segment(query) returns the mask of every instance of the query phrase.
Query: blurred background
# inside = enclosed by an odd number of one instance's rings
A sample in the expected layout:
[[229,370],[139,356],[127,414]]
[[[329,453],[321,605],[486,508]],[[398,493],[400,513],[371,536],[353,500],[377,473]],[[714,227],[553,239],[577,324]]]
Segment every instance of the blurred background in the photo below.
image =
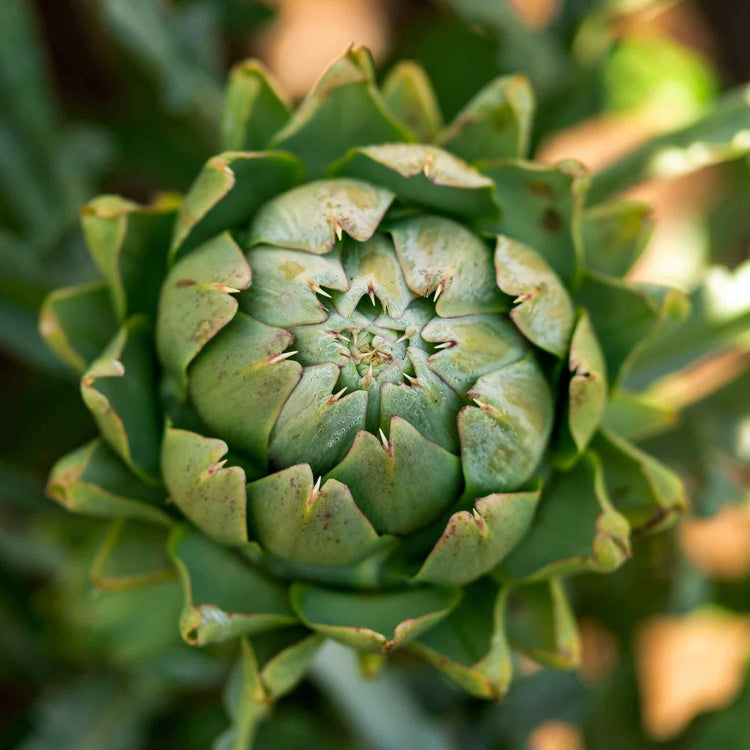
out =
[[[0,4],[0,748],[205,748],[226,725],[219,697],[234,654],[221,648],[197,651],[181,644],[176,625],[180,604],[172,581],[148,589],[113,590],[97,571],[98,525],[68,514],[44,498],[44,480],[54,459],[93,436],[93,427],[76,393],[77,385],[47,351],[36,333],[38,307],[48,290],[94,276],[78,225],[78,207],[97,192],[116,192],[142,202],[162,191],[184,191],[217,145],[223,81],[231,64],[249,55],[263,60],[294,99],[303,96],[330,61],[353,43],[371,48],[381,75],[398,59],[416,59],[431,76],[444,117],[449,121],[480,87],[499,74],[523,71],[531,78],[539,100],[533,139],[535,158],[552,162],[574,156],[597,172],[649,138],[685,126],[712,110],[723,91],[750,80],[750,3],[737,0],[446,0],[3,0]],[[583,664],[578,672],[550,672],[529,661],[502,706],[473,701],[410,662],[392,664],[377,684],[364,682],[343,662],[335,675],[319,670],[275,710],[258,737],[258,747],[389,747],[378,722],[397,696],[427,747],[558,749],[747,748],[750,735],[750,503],[750,416],[748,410],[750,347],[750,162],[745,158],[672,179],[681,166],[667,163],[655,180],[627,194],[651,202],[657,227],[632,277],[679,286],[695,295],[695,313],[667,347],[677,363],[702,355],[697,367],[640,384],[669,406],[686,410],[682,420],[656,438],[643,434],[646,447],[686,475],[691,507],[689,519],[671,533],[636,539],[633,559],[614,575],[581,577],[572,592],[583,638]]]

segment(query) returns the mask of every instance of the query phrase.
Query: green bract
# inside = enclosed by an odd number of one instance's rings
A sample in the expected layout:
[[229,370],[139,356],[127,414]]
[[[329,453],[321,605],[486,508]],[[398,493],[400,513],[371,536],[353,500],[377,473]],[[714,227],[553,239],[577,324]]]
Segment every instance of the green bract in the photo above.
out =
[[[587,173],[580,163],[541,164],[525,161],[534,98],[523,76],[496,79],[444,128],[426,77],[412,64],[397,68],[379,93],[367,52],[355,49],[334,63],[295,112],[259,63],[244,63],[232,72],[224,115],[225,151],[209,160],[180,204],[166,198],[146,207],[110,195],[96,199],[83,209],[85,232],[103,284],[53,293],[42,311],[41,330],[54,350],[81,373],[81,392],[102,437],[58,462],[51,475],[49,494],[73,510],[157,530],[142,536],[143,555],[133,554],[135,533],[111,534],[99,568],[148,583],[148,545],[167,548],[183,587],[182,635],[195,646],[246,635],[240,679],[257,707],[292,688],[324,637],[379,655],[403,649],[423,657],[475,696],[501,697],[511,678],[514,651],[555,666],[574,666],[580,647],[561,578],[582,571],[611,572],[630,555],[630,531],[664,526],[685,505],[680,479],[601,422],[624,377],[649,337],[679,320],[687,309],[683,294],[622,279],[645,242],[651,220],[640,205],[625,201],[585,209]],[[240,705],[231,742],[247,735],[256,715]]]

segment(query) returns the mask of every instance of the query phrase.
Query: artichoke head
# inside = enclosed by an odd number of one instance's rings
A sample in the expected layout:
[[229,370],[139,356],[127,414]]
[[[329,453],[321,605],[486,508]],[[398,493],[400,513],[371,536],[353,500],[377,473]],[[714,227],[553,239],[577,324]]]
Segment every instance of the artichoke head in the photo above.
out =
[[[355,48],[335,62],[294,112],[268,73],[255,61],[235,66],[227,90],[222,135],[226,150],[208,161],[185,197],[163,196],[147,207],[115,196],[99,197],[83,208],[83,229],[103,282],[53,293],[42,310],[41,331],[54,350],[80,374],[83,397],[101,437],[62,459],[52,470],[48,493],[73,511],[116,520],[121,545],[110,543],[97,566],[130,581],[165,580],[158,564],[150,574],[137,542],[166,548],[182,589],[181,633],[194,646],[249,635],[243,652],[265,697],[270,700],[298,680],[323,638],[331,638],[361,651],[384,654],[403,649],[426,659],[475,696],[499,697],[510,683],[514,651],[558,667],[574,667],[580,649],[562,578],[582,571],[611,572],[630,555],[630,531],[663,527],[685,506],[681,481],[617,430],[626,399],[621,383],[650,336],[681,319],[686,301],[679,292],[636,284],[623,278],[647,239],[651,220],[643,205],[622,201],[586,208],[587,173],[580,163],[541,164],[526,160],[534,98],[523,75],[493,80],[445,127],[426,76],[413,64],[399,65],[378,90],[368,52]],[[264,667],[249,648],[271,638],[275,645]]]

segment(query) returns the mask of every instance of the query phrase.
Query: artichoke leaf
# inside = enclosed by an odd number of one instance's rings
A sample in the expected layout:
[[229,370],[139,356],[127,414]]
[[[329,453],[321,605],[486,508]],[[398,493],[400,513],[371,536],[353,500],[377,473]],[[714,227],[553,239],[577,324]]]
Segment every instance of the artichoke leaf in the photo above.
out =
[[475,697],[494,699],[502,697],[510,686],[513,668],[511,651],[506,638],[504,621],[508,587],[502,588],[486,577],[466,587],[462,600],[449,616],[406,647],[408,651],[417,655],[445,674],[452,681]]
[[303,168],[298,159],[291,154],[276,151],[254,152],[230,152],[219,154],[209,159],[192,185],[182,204],[175,224],[169,256],[171,262],[218,234],[246,223],[250,216],[273,197],[297,184],[301,180]]
[[275,466],[290,466],[297,463],[307,462],[315,474],[321,474],[340,462],[351,446],[358,431],[364,429],[368,397],[366,391],[358,390],[342,397],[340,392],[334,395],[333,390],[339,378],[339,368],[331,363],[304,368],[301,379],[284,404],[271,433],[268,454]]
[[456,426],[456,417],[462,405],[461,400],[454,390],[430,369],[426,352],[417,346],[410,346],[407,350],[407,355],[415,373],[408,383],[383,383],[381,387],[380,414],[380,429],[387,430],[392,416],[396,415],[406,420],[425,437],[451,453],[458,454],[460,448]]
[[568,289],[574,288],[579,278],[583,255],[581,231],[583,200],[588,183],[585,167],[577,161],[565,161],[553,166],[513,159],[504,159],[480,164],[481,172],[494,181],[497,201],[503,212],[499,221],[487,222],[483,225],[492,234],[502,234],[522,243],[542,256]]
[[534,358],[528,353],[524,358],[480,377],[466,396],[477,405],[464,407],[459,414],[458,423],[463,469],[468,494],[478,497],[492,493],[514,491],[523,485],[533,474],[547,445],[553,421],[554,407],[550,388]]
[[222,112],[221,131],[222,148],[227,151],[259,151],[265,148],[273,135],[285,125],[290,116],[291,109],[287,96],[281,89],[278,83],[262,63],[257,60],[250,59],[241,61],[234,65],[229,74],[229,80],[225,92]]
[[161,460],[163,477],[171,499],[189,519],[208,535],[224,544],[238,544],[247,541],[246,478],[245,471],[239,466],[224,467],[226,460],[222,461],[229,448],[223,441],[206,437],[186,430],[176,429],[168,425],[164,437]]
[[492,315],[473,315],[447,319],[435,317],[422,329],[420,338],[435,345],[436,351],[428,357],[428,366],[460,395],[465,397],[478,378],[519,360],[524,356],[526,348],[523,338],[513,324],[502,316]]
[[116,333],[117,325],[108,289],[102,282],[55,290],[47,296],[42,305],[40,312],[39,328],[41,336],[60,359],[81,375],[92,361],[97,357]]
[[183,591],[183,607],[180,619],[180,631],[184,640],[191,645],[199,646],[227,640],[237,636],[261,633],[294,624],[297,620],[289,604],[288,594],[284,586],[266,577],[231,549],[218,545],[199,532],[186,526],[174,528],[168,543],[168,549],[177,568]]
[[248,291],[239,295],[238,300],[240,309],[254,318],[266,324],[283,327],[314,324],[327,320],[327,312],[316,295],[331,296],[321,288],[343,291],[348,287],[347,277],[336,253],[323,256],[265,245],[261,245],[253,248],[247,255],[253,277],[253,285]]
[[430,522],[460,495],[462,485],[460,459],[424,437],[410,424],[398,416],[392,416],[390,423],[389,437],[382,434],[381,440],[365,430],[358,433],[350,450],[341,463],[326,475],[326,479],[335,479],[348,486],[357,505],[379,533],[396,534],[408,534]]
[[551,474],[544,488],[531,526],[522,543],[516,546],[495,570],[502,579],[533,581],[580,571],[609,572],[620,566],[630,555],[630,529],[626,519],[613,508],[607,496],[602,467],[597,457],[589,451],[567,472]]
[[679,420],[679,411],[674,407],[661,403],[647,395],[632,392],[617,388],[609,396],[601,422],[604,429],[630,441],[638,441],[652,437],[668,431],[676,426]]
[[565,407],[564,420],[558,440],[557,452],[562,465],[569,465],[585,450],[601,421],[606,405],[608,388],[606,366],[602,352],[587,313],[583,310],[578,318],[571,342],[568,365],[571,376],[568,386],[568,397]]
[[385,79],[382,86],[383,98],[390,112],[409,128],[421,143],[433,142],[442,128],[442,116],[436,96],[428,76],[422,67],[411,61],[402,61],[394,66]]
[[689,311],[689,301],[686,294],[676,289],[622,280],[607,276],[588,270],[576,297],[576,303],[597,314],[591,316],[590,321],[603,350],[609,382],[616,385],[622,382],[649,341],[677,328],[685,319]]
[[357,243],[350,241],[345,244],[343,265],[348,279],[348,289],[342,294],[335,297],[336,311],[344,318],[351,316],[364,295],[367,294],[379,300],[384,311],[395,318],[401,318],[410,304],[414,299],[414,295],[407,284],[394,246],[385,236],[377,234],[365,242]]
[[269,713],[272,703],[289,692],[303,679],[312,660],[323,642],[322,637],[301,629],[285,629],[285,631],[253,636],[252,640],[246,637],[241,640],[240,655],[227,685],[224,696],[224,703],[232,725],[216,740],[215,750],[242,750],[251,747],[258,725]]
[[61,458],[53,467],[47,485],[47,495],[74,513],[96,517],[107,518],[130,518],[168,526],[173,522],[164,507],[165,496],[163,490],[141,482],[101,439],[96,439]]
[[375,85],[372,58],[365,48],[351,48],[327,69],[293,115],[285,127],[272,138],[269,146],[286,150],[300,157],[311,178],[322,177],[331,163],[352,148],[366,144],[399,141],[414,141],[414,135],[402,124],[392,116]]
[[608,493],[618,511],[624,515],[634,530],[658,531],[670,526],[687,508],[687,501],[683,484],[679,476],[656,459],[640,450],[626,440],[614,434],[600,430],[592,444],[592,449],[601,459]]
[[380,145],[364,146],[351,151],[341,160],[331,165],[329,172],[334,175],[353,177],[387,187],[404,201],[460,217],[471,218],[483,217],[496,218],[500,213],[496,201],[493,181],[457,157],[435,146],[403,143],[387,143]]
[[241,251],[228,233],[222,233],[204,244],[176,263],[169,272],[163,286],[159,306],[156,333],[157,350],[161,363],[173,377],[183,395],[187,385],[187,368],[202,349],[217,333],[233,319],[238,308],[238,302],[232,295],[248,287],[251,282],[251,270]]
[[358,180],[339,178],[312,181],[286,192],[265,204],[258,212],[251,223],[248,238],[248,248],[261,243],[323,255],[334,249],[336,242],[342,238],[344,232],[357,241],[364,242],[373,235],[394,198],[394,194],[390,190]]
[[416,580],[441,585],[464,585],[491,571],[523,538],[530,526],[542,490],[537,489],[528,492],[496,493],[476,500],[472,509],[459,511],[451,516],[442,534],[415,577]]
[[166,269],[166,258],[172,228],[180,201],[175,196],[165,196],[148,206],[143,206],[115,195],[102,195],[89,202],[82,208],[82,228],[92,257],[108,285],[118,320],[122,322],[127,316],[140,313],[153,315]]
[[562,582],[558,577],[545,581],[508,587],[505,622],[507,636],[511,647],[522,652],[538,663],[557,669],[574,669],[581,664],[581,644],[577,624]]
[[535,106],[534,94],[529,81],[523,74],[497,77],[476,94],[439,136],[437,144],[469,162],[502,158],[525,158],[529,147],[533,114]]
[[529,248],[506,237],[498,236],[494,257],[497,285],[504,293],[514,297],[515,306],[510,312],[510,316],[524,336],[538,347],[562,358],[567,351],[573,327],[575,314],[570,296],[558,277],[542,257]]
[[623,278],[635,264],[646,247],[654,229],[654,218],[649,204],[633,200],[609,201],[584,210],[582,230],[586,267],[603,274]]
[[103,437],[136,475],[146,482],[158,483],[158,458],[161,435],[160,417],[155,384],[155,367],[151,327],[145,316],[134,316],[127,321],[97,359],[89,367],[81,378],[81,391],[84,402],[91,412]]
[[388,653],[403,646],[418,637],[448,615],[459,603],[462,595],[460,589],[439,588],[422,586],[386,591],[359,592],[331,589],[295,582],[290,588],[290,598],[295,611],[305,625],[320,634],[362,651],[376,653]]
[[285,402],[299,381],[302,373],[302,365],[288,359],[289,353],[285,351],[292,342],[292,335],[286,330],[265,325],[240,312],[213,342],[201,354],[191,368],[189,379],[192,402],[204,422],[235,449],[243,451],[261,465],[267,464],[268,444],[272,429]]
[[250,524],[264,550],[275,556],[304,564],[327,566],[345,566],[354,565],[372,554],[381,539],[355,504],[351,493],[346,486],[335,480],[328,480],[322,486],[314,481],[313,472],[307,464],[292,467],[270,475],[248,485],[248,512]]
[[92,564],[90,576],[95,587],[101,590],[118,591],[158,583],[176,578],[176,572],[167,552],[168,529],[159,526],[132,520],[118,519],[109,525],[103,541]]
[[418,216],[397,222],[390,230],[408,286],[417,296],[426,297],[434,294],[436,311],[439,316],[452,318],[459,316],[504,311],[509,307],[494,282],[492,253],[482,239],[452,220],[436,216]]

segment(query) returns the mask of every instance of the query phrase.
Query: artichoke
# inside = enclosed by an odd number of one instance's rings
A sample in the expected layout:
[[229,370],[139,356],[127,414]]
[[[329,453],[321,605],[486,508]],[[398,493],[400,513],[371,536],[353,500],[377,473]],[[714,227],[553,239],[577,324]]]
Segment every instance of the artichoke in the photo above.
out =
[[671,418],[621,386],[642,351],[684,317],[688,305],[682,293],[623,279],[644,246],[652,224],[647,206],[628,200],[585,206],[589,178],[582,164],[571,161],[551,165],[526,161],[535,98],[523,75],[497,78],[445,127],[428,81],[416,64],[399,64],[378,90],[368,51],[353,48],[331,66],[295,111],[259,62],[244,62],[232,69],[221,124],[224,152],[208,160],[184,199],[165,194],[146,207],[110,194],[84,206],[81,223],[103,282],[54,292],[42,307],[41,332],[54,351],[80,374],[82,395],[101,436],[60,460],[51,472],[48,494],[70,510],[113,520],[95,565],[95,580],[106,589],[162,584],[176,574],[182,593],[181,636],[195,646],[244,637],[229,708],[236,725],[226,740],[242,747],[267,704],[301,679],[322,641],[332,639],[359,651],[369,671],[396,650],[424,659],[476,697],[499,698],[509,687],[516,653],[562,669],[575,666],[581,650],[563,579],[578,572],[612,572],[630,556],[630,532],[661,529],[686,505],[680,478],[625,438],[632,426]]

